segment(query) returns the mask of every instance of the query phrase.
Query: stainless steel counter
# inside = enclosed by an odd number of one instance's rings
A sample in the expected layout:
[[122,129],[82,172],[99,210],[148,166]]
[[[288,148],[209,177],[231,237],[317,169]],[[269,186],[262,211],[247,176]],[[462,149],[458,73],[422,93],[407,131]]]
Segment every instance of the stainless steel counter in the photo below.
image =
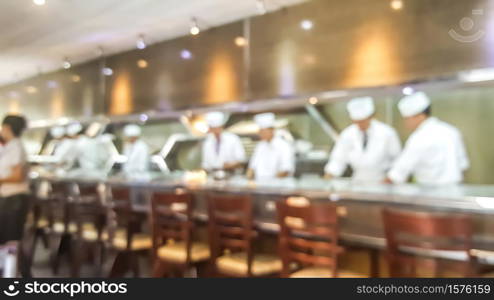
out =
[[[73,181],[82,184],[99,182],[111,186],[128,186],[141,191],[164,190],[178,188],[186,188],[195,194],[197,199],[197,218],[203,220],[207,219],[205,193],[212,192],[221,192],[252,195],[254,200],[254,209],[257,225],[262,231],[275,232],[279,229],[276,223],[274,202],[284,197],[294,195],[307,197],[316,201],[334,201],[344,208],[345,214],[341,219],[341,239],[348,245],[382,249],[385,245],[381,220],[381,212],[384,207],[388,207],[436,212],[466,213],[472,216],[475,226],[475,234],[474,239],[476,248],[483,250],[494,250],[494,186],[470,185],[460,185],[440,187],[428,187],[408,184],[404,185],[363,184],[346,180],[325,180],[321,178],[309,177],[298,179],[290,178],[266,181],[250,181],[243,177],[235,177],[221,182],[212,179],[184,180],[184,173],[175,173],[167,176],[155,174],[145,179],[129,180],[117,177],[107,178],[38,178],[37,180]],[[146,205],[138,204],[135,209],[145,212],[150,208]],[[481,257],[491,253],[476,251]]]

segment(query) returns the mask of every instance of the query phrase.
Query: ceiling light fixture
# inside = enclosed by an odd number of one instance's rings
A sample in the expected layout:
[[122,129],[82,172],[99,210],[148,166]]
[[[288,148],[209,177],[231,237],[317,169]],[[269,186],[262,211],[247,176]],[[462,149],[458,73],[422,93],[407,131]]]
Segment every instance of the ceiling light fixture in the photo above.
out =
[[46,1],[44,0],[33,0],[33,2],[35,5],[40,6],[45,5]]
[[141,50],[145,49],[147,46],[144,39],[144,35],[139,35],[139,36],[136,43],[136,47]]
[[148,67],[148,63],[147,61],[143,59],[139,59],[137,62],[137,66],[140,68],[146,68]]
[[67,59],[69,58],[64,58],[64,60],[62,64],[63,68],[65,69],[69,69],[71,68],[71,64],[69,60]]
[[73,75],[71,78],[72,82],[80,82],[81,78],[79,75]]
[[235,38],[235,44],[239,47],[245,47],[247,45],[247,41],[245,37],[240,36]]
[[29,86],[26,88],[26,92],[29,94],[34,94],[38,91],[36,87],[34,86]]
[[319,101],[317,97],[310,97],[309,99],[309,103],[312,105],[316,105]]
[[264,0],[256,0],[256,6],[258,11],[260,15],[263,15],[267,13],[266,5]]
[[392,9],[395,10],[401,10],[403,7],[403,1],[401,0],[392,0],[390,4]]
[[112,69],[108,67],[104,67],[102,70],[102,74],[106,76],[111,76],[113,75],[113,71]]
[[414,89],[411,87],[407,87],[409,86],[405,87],[402,90],[402,92],[403,94],[408,96],[413,94],[414,93]]
[[190,31],[191,36],[192,35],[198,35],[200,33],[200,29],[198,25],[197,20],[196,18],[192,18],[191,23],[192,21]]
[[312,21],[310,20],[303,20],[300,24],[301,28],[304,30],[308,31],[312,29],[314,25]]
[[192,54],[189,50],[185,49],[183,49],[180,54],[181,58],[185,60],[188,60],[192,58]]

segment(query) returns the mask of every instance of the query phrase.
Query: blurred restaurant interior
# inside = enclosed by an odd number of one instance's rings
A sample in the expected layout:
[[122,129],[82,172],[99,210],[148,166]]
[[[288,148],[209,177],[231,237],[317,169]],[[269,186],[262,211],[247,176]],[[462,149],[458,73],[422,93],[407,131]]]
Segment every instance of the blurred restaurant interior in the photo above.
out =
[[[4,118],[0,156],[0,217],[16,234],[0,233],[0,265],[4,277],[471,277],[494,277],[494,142],[488,139],[494,122],[494,1],[485,0],[346,0],[88,0],[4,0],[0,4],[0,115],[26,118],[28,126],[22,134],[15,131],[21,119]],[[12,141],[21,138],[26,156],[20,159]],[[12,179],[19,165],[26,172],[18,181]],[[10,203],[27,203],[9,211]],[[396,140],[396,152],[390,143]]]

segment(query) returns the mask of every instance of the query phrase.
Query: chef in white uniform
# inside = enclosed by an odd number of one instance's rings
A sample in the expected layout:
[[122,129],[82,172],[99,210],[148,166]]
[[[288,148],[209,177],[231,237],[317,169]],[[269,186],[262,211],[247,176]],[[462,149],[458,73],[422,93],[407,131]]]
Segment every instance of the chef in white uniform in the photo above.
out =
[[65,172],[74,167],[78,155],[79,149],[79,136],[84,127],[79,123],[72,123],[66,127],[66,132],[67,136],[59,145],[55,151],[55,155],[58,160],[60,167],[57,171],[60,176]]
[[52,154],[53,157],[57,158],[57,161],[60,161],[61,156],[64,151],[64,147],[63,145],[66,139],[66,130],[64,127],[60,126],[56,126],[51,129],[50,132],[52,139],[51,143],[53,143],[53,147]]
[[295,171],[295,159],[294,150],[288,142],[279,137],[275,136],[275,115],[271,113],[263,113],[255,116],[254,119],[259,128],[260,141],[256,146],[255,150],[249,164],[247,175],[249,178],[262,179],[268,179],[288,177],[293,175]]
[[325,173],[327,178],[338,177],[342,176],[349,165],[352,169],[353,173],[352,180],[362,182],[381,182],[386,178],[386,173],[390,168],[392,164],[401,152],[401,144],[397,133],[392,127],[374,119],[375,109],[374,102],[371,97],[354,98],[348,103],[347,108],[349,115],[353,122],[353,124],[343,130],[330,155],[330,159],[325,168]]
[[205,139],[202,148],[202,168],[208,172],[219,170],[229,170],[231,171],[242,167],[246,160],[245,155],[245,151],[240,139],[237,135],[229,132],[225,132],[223,128],[227,120],[225,114],[220,112],[211,112],[206,115],[206,121],[209,127],[209,133]]
[[400,156],[395,162],[388,174],[387,183],[402,183],[407,182],[412,175],[417,183],[425,185],[441,185],[456,184],[462,182],[463,178],[463,172],[469,168],[469,161],[460,131],[455,127],[436,118],[430,116],[431,101],[426,94],[422,92],[418,92],[401,100],[398,105],[400,112],[404,119],[406,127],[413,131],[406,143],[405,148]]
[[142,133],[142,129],[137,125],[133,124],[125,125],[123,132],[126,139],[124,146],[123,154],[127,159],[123,166],[123,172],[126,177],[131,178],[136,178],[140,177],[147,176],[149,171],[150,159],[149,147],[140,137]]

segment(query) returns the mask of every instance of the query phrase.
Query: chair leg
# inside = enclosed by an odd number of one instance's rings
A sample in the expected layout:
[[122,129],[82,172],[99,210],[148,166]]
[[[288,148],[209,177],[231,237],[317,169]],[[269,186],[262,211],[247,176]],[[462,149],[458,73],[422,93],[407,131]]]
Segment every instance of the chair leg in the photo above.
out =
[[42,229],[40,230],[40,234],[44,247],[46,248],[44,249],[49,249],[50,246],[49,241],[49,237],[47,233]]
[[58,235],[54,235],[50,237],[49,245],[50,249],[50,263],[52,270],[53,274],[58,274],[60,255],[61,255],[61,251],[62,237]]
[[70,256],[71,256],[69,260],[71,262],[70,267],[71,265],[71,276],[75,278],[79,278],[80,276],[80,270],[84,260],[85,255],[87,248],[84,242],[74,241],[72,246],[70,250]]
[[169,275],[168,272],[167,264],[161,260],[159,259],[157,259],[153,267],[153,272],[152,276],[155,278],[161,278],[165,276],[165,275]]
[[110,271],[109,278],[119,278],[123,277],[130,267],[130,260],[129,262],[130,257],[130,253],[126,251],[122,252],[118,252],[113,263],[112,267]]
[[131,252],[130,257],[130,261],[133,273],[134,273],[134,277],[139,278],[140,276],[139,256],[138,254],[139,253]]
[[95,267],[95,277],[101,277],[103,272],[103,267],[106,257],[106,251],[105,246],[103,242],[95,242],[91,247],[92,249]]

